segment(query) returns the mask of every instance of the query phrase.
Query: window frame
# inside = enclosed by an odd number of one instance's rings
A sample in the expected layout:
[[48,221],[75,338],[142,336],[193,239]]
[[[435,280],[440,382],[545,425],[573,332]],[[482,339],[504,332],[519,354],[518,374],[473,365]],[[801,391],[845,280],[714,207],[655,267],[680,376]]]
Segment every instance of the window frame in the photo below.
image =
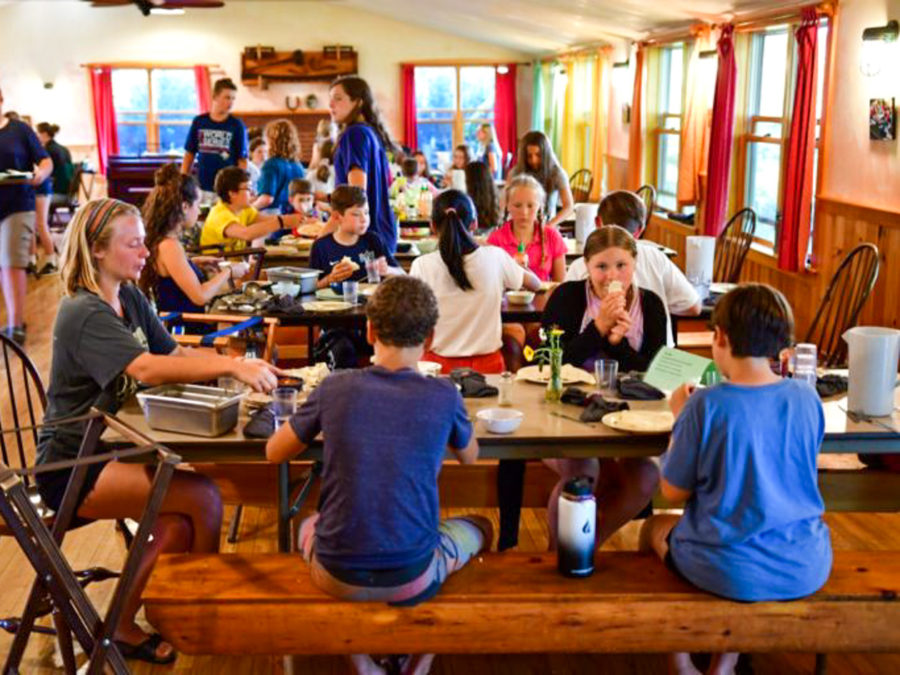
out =
[[[675,194],[663,192],[663,183],[661,173],[664,169],[664,163],[661,156],[663,147],[662,136],[667,135],[675,136],[678,140],[678,162],[680,166],[681,149],[680,144],[681,134],[684,122],[684,110],[686,78],[682,77],[682,84],[680,112],[676,114],[668,112],[669,86],[669,75],[671,64],[672,52],[680,49],[682,61],[681,66],[684,73],[685,61],[685,44],[681,42],[676,42],[661,47],[660,60],[660,74],[659,78],[660,88],[655,93],[660,111],[657,116],[656,125],[651,133],[653,146],[651,155],[653,160],[650,174],[653,178],[652,183],[656,186],[657,194],[655,209],[666,213],[678,213],[682,212],[677,203],[677,185]],[[671,208],[658,202],[661,194],[673,199],[676,208]],[[677,129],[666,128],[668,119],[678,119]]]
[[[146,76],[148,96],[148,110],[132,110],[120,109],[115,106],[115,95],[113,101],[116,126],[130,126],[145,127],[147,140],[144,154],[152,153],[156,154],[160,153],[160,115],[191,115],[196,116],[199,112],[199,95],[197,108],[193,110],[155,110],[152,74],[154,70],[176,70],[191,71],[189,67],[185,66],[163,65],[149,64],[151,65],[133,65],[113,66],[111,70],[129,70],[144,71]],[[188,120],[174,120],[162,120],[163,126],[185,126],[185,137],[192,122]],[[120,115],[146,115],[146,120],[142,122],[119,120]],[[180,148],[179,154],[183,154],[184,150]]]

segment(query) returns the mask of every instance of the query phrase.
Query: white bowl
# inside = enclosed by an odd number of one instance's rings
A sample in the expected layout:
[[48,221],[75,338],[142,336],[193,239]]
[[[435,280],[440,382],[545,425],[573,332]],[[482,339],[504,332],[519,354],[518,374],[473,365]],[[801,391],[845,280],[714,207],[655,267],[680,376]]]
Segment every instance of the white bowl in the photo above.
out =
[[478,412],[476,416],[484,425],[488,432],[499,434],[506,434],[511,433],[517,429],[521,424],[525,414],[520,411],[509,408],[488,408]]
[[420,374],[432,377],[436,377],[440,375],[442,371],[442,365],[439,363],[431,361],[417,361],[417,368]]
[[506,293],[507,299],[510,304],[525,305],[529,304],[534,300],[535,294],[534,292],[526,290],[519,290],[517,291],[510,291]]
[[271,290],[277,295],[287,295],[292,297],[296,297],[299,294],[301,286],[295,283],[281,281],[272,285]]

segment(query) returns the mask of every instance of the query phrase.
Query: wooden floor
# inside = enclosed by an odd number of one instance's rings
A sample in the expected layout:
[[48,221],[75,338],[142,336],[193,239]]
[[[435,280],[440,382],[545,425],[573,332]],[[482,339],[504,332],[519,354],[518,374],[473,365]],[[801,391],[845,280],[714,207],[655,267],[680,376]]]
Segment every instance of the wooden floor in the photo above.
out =
[[[441,657],[435,660],[432,672],[441,675],[492,675],[601,673],[639,675],[667,672],[665,656],[649,655],[556,655]],[[828,514],[827,520],[832,532],[835,549],[879,550],[900,550],[900,514]],[[29,330],[27,349],[45,378],[49,370],[51,326],[60,294],[59,285],[55,277],[42,279],[30,288],[26,320]],[[110,523],[100,522],[77,530],[67,535],[64,550],[75,569],[97,565],[119,568],[125,548]],[[135,662],[133,673],[142,674],[174,672],[203,674],[240,673],[280,673],[286,671],[281,658],[192,657],[181,655],[172,667],[155,667]],[[1,539],[0,544],[0,618],[19,615],[33,577],[30,567],[12,539]],[[222,551],[275,551],[275,512],[270,509],[248,508],[244,511],[239,542],[233,547],[223,541]],[[829,658],[829,673],[853,675],[900,673],[900,655],[894,654],[837,655]],[[751,661],[754,673],[791,674],[812,673],[814,660],[810,654],[753,655]],[[537,551],[547,548],[546,513],[540,509],[528,509],[523,514],[520,538],[520,549]],[[30,643],[21,672],[40,674],[60,671],[54,665],[53,640],[38,635]],[[294,657],[291,662],[293,672],[319,675],[351,673],[346,660],[335,657]],[[606,544],[609,549],[634,549],[639,524],[631,523]],[[90,587],[89,596],[102,606],[112,591],[112,584],[108,582]],[[0,632],[0,659],[4,658],[11,642],[11,636]],[[496,511],[474,509],[467,512],[481,513],[496,521]],[[468,511],[455,509],[451,513],[460,514]]]

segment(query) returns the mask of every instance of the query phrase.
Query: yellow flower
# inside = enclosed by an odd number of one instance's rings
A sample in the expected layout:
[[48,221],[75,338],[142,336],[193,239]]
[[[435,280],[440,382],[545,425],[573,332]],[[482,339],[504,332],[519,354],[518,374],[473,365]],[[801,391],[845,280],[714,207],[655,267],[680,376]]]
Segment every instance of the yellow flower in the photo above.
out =
[[535,355],[534,350],[530,346],[526,345],[523,352],[525,358],[528,362],[532,361]]
[[556,337],[560,336],[564,334],[563,330],[559,328],[552,328],[550,331],[550,335],[554,337]]

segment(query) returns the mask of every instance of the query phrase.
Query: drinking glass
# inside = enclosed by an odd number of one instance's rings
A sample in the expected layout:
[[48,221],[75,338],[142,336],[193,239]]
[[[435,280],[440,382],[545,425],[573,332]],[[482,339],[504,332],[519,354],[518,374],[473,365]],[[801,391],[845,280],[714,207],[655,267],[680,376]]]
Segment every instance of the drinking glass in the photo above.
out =
[[805,381],[815,386],[817,375],[817,350],[815,344],[807,343],[800,343],[795,346],[794,355],[794,379]]
[[607,396],[617,396],[618,393],[617,388],[618,361],[610,359],[598,359],[595,363],[594,368],[598,391]]
[[358,298],[358,282],[349,280],[342,283],[342,293],[344,301],[354,305],[357,304]]
[[374,259],[366,260],[366,265],[367,283],[374,284],[380,283],[380,272],[378,268],[378,262]]
[[290,387],[278,387],[273,392],[272,396],[274,413],[276,421],[276,427],[280,428],[295,412],[297,401],[297,389]]

